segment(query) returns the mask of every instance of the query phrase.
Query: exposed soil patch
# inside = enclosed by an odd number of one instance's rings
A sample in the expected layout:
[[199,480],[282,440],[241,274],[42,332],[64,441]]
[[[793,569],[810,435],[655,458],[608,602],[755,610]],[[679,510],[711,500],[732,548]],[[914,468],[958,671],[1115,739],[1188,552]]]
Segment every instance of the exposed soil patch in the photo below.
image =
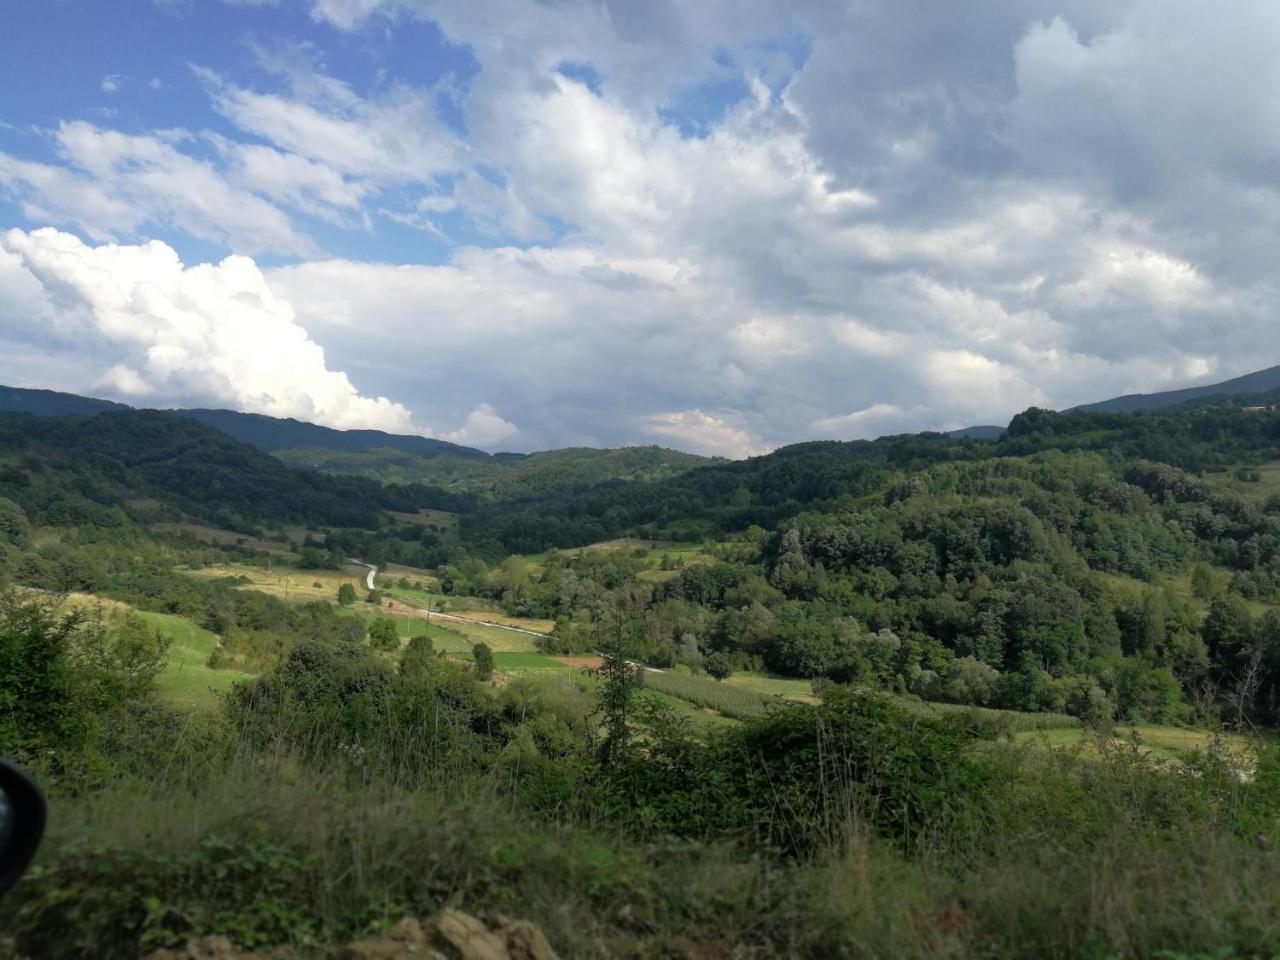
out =
[[585,669],[599,669],[603,664],[602,658],[598,656],[555,656],[550,658],[573,667]]

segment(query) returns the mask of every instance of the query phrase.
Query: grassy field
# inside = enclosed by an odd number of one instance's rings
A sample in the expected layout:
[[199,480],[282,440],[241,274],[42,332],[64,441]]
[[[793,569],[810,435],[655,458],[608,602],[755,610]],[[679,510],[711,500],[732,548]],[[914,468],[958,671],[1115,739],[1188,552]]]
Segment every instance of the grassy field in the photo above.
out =
[[806,702],[818,702],[813,694],[811,681],[806,680],[774,677],[750,673],[737,673],[721,682],[725,685],[740,688],[761,695],[779,697],[791,700]]
[[283,540],[262,539],[235,532],[192,523],[158,523],[149,528],[155,533],[185,534],[205,543],[221,545],[239,545],[246,548],[276,555],[286,559],[297,559],[298,555],[294,548],[305,536],[305,531],[301,531],[302,535],[296,543],[290,538]]
[[445,605],[447,613],[458,614],[465,611],[498,614],[497,605],[490,601],[479,598],[451,596],[432,591],[426,591],[413,588],[404,588],[394,585],[394,581],[387,581],[379,578],[374,581],[381,584],[380,588],[389,595],[401,600],[408,604],[425,609],[429,605],[433,610],[442,601]]
[[554,622],[550,620],[509,616],[496,609],[494,604],[474,598],[445,596],[413,589],[391,587],[385,591],[391,597],[408,607],[424,611],[429,608],[435,611],[442,601],[445,605],[445,619],[457,618],[477,625],[492,624],[504,625],[537,633],[550,633],[554,627]]
[[429,527],[438,527],[442,529],[446,529],[456,525],[458,517],[455,513],[425,508],[413,513],[393,511],[387,511],[395,519],[408,524],[418,524]]
[[578,547],[521,556],[535,576],[541,574],[549,557],[555,555],[567,558],[577,557],[587,553],[622,554],[644,560],[649,569],[641,572],[638,576],[643,579],[654,580],[668,579],[677,575],[679,571],[661,571],[660,566],[664,555],[669,555],[682,567],[691,563],[710,562],[712,558],[707,554],[701,544],[694,543],[627,538],[621,538]]
[[[706,675],[673,670],[660,673],[648,672],[645,676],[646,687],[726,717],[744,719],[764,713],[770,704],[782,700],[817,703],[810,681],[773,677],[749,673],[738,673],[721,682]],[[1045,713],[1027,713],[961,705],[925,702],[913,697],[900,696],[892,698],[905,708],[917,713],[937,715],[957,714],[983,721],[996,722],[1012,733],[1065,729],[1067,733],[1079,735],[1081,725],[1078,719],[1061,714]]]
[[207,708],[215,703],[217,694],[224,692],[236,682],[248,679],[251,675],[231,670],[218,670],[209,668],[206,663],[218,641],[215,635],[178,616],[140,611],[139,615],[156,630],[171,640],[167,665],[156,680],[159,693],[164,699],[184,708]]
[[[1114,746],[1128,746],[1159,759],[1173,761],[1192,751],[1206,751],[1217,741],[1228,751],[1236,756],[1247,757],[1252,753],[1255,738],[1247,735],[1147,724],[1116,724],[1110,739]],[[1020,732],[1015,739],[1049,748],[1076,748],[1095,749],[1093,742],[1098,734],[1082,727]]]
[[232,577],[245,577],[249,582],[244,587],[292,601],[336,600],[338,588],[345,582],[353,586],[358,597],[363,598],[367,592],[365,585],[366,569],[350,565],[340,571],[324,570],[300,570],[278,567],[271,569],[239,564],[220,564],[197,570],[187,571],[189,575],[212,579]]
[[1204,478],[1222,491],[1249,501],[1262,502],[1272,495],[1280,494],[1280,461],[1274,461],[1258,467],[1246,466],[1245,469],[1257,471],[1261,478],[1257,481],[1245,481],[1236,479],[1235,474],[1239,467],[1232,467],[1221,473],[1206,473]]
[[[527,634],[462,620],[447,619],[433,613],[431,617],[431,635],[437,649],[450,650],[470,649],[473,644],[483,642],[496,652],[534,652],[536,638]],[[424,629],[427,622],[424,612],[408,606],[392,602],[389,606],[374,608],[358,603],[352,609],[362,615],[371,616],[389,616],[397,621],[397,629],[404,636],[414,635],[402,631],[421,629],[413,624],[421,624]]]
[[746,719],[764,714],[773,698],[740,685],[730,685],[703,675],[697,675],[681,671],[672,670],[661,672],[648,671],[644,676],[645,689],[658,692],[720,715],[737,719]]
[[475,641],[468,638],[461,632],[434,620],[429,625],[425,620],[414,617],[399,616],[365,604],[357,604],[347,609],[350,615],[359,616],[367,620],[382,617],[392,620],[400,637],[404,640],[417,636],[429,636],[435,650],[452,654],[469,653]]

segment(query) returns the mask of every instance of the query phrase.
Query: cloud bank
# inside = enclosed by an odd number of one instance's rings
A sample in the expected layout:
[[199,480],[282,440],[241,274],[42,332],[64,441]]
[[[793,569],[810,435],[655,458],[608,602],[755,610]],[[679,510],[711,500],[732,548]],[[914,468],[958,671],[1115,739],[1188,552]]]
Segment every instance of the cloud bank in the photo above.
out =
[[[979,5],[825,0],[631,4],[607,2],[453,4],[426,0],[313,0],[304,4],[322,40],[252,47],[246,70],[192,68],[210,115],[184,129],[125,130],[62,116],[41,134],[52,158],[0,150],[0,183],[31,221],[76,230],[97,247],[41,230],[8,234],[0,280],[6,342],[63,358],[65,388],[90,369],[117,395],[215,396],[246,409],[318,409],[333,424],[433,424],[455,441],[508,449],[653,441],[736,457],[790,442],[1002,422],[1027,405],[1065,406],[1120,393],[1222,378],[1272,363],[1280,296],[1271,264],[1280,215],[1280,135],[1273,116],[1280,97],[1280,14],[1260,0],[1212,10],[1188,0],[997,0]],[[374,82],[338,75],[317,44],[366,46],[411,25],[429,25],[470,59],[471,70],[427,82],[382,71]],[[182,267],[172,249],[141,241],[163,228],[237,253],[216,265]],[[434,258],[362,255],[359,239],[405,230],[446,248]],[[240,317],[279,333],[270,350],[317,355],[295,374],[254,359]],[[326,354],[372,390],[397,400],[368,399],[324,363]],[[180,332],[204,324],[199,348]]]
[[296,322],[292,308],[272,293],[261,272],[250,259],[233,255],[220,263],[185,267],[171,248],[157,241],[137,246],[88,246],[73,236],[47,228],[29,233],[13,229],[0,236],[0,289],[18,294],[0,307],[6,331],[27,327],[32,335],[55,349],[64,345],[100,356],[104,371],[99,385],[111,393],[146,403],[182,398],[280,417],[293,417],[339,428],[369,426],[404,433],[416,430],[409,410],[382,397],[364,397],[344,374],[327,368],[324,352]]

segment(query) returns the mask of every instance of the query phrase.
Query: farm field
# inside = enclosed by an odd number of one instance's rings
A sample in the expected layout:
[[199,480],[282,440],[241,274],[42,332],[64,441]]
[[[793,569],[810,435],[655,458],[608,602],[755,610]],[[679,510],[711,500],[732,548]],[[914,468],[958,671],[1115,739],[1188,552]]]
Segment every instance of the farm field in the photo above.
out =
[[[705,675],[673,670],[645,673],[645,687],[729,717],[744,719],[764,713],[772,703],[782,700],[817,703],[809,681],[778,678],[748,673],[736,673],[722,682]],[[1078,719],[1061,714],[1020,712],[922,701],[914,697],[891,696],[899,705],[920,714],[962,714],[1000,723],[1013,733],[1063,729],[1079,738],[1081,725]]]
[[775,677],[750,673],[736,673],[720,682],[725,685],[748,690],[761,695],[782,697],[786,699],[807,702],[817,702],[817,698],[813,695],[812,682],[805,680]]
[[[444,632],[444,642],[468,649],[474,643],[483,642],[496,652],[534,652],[536,638],[527,634],[464,620],[449,619],[432,612],[431,621],[433,643],[437,636],[436,629]],[[393,600],[388,606],[381,608],[381,614],[409,624],[420,623],[425,627],[427,621],[426,612]],[[378,615],[378,611],[370,609],[370,615]]]
[[401,587],[375,578],[375,582],[385,593],[410,605],[425,609],[429,604],[434,610],[439,603],[443,602],[448,613],[459,614],[465,611],[499,615],[496,604],[480,598],[447,595],[433,591]]
[[423,569],[399,564],[389,563],[379,567],[375,582],[381,589],[389,588],[398,578],[404,578],[413,582],[425,582],[428,586],[433,587],[437,585],[437,577],[433,572]]
[[289,539],[285,541],[258,538],[228,530],[192,523],[160,523],[151,525],[150,529],[155,533],[185,534],[205,543],[224,545],[239,545],[250,549],[272,554],[288,559],[297,559],[299,555],[293,548],[302,542],[307,532],[299,528],[295,528],[299,535],[295,541],[289,531],[285,531]]
[[453,618],[478,624],[498,624],[539,633],[550,633],[555,623],[550,620],[509,616],[494,608],[493,604],[471,598],[460,598],[391,586],[383,592],[409,607],[425,611],[429,605],[433,611],[432,616],[436,616],[439,603],[444,602],[446,619]]
[[740,685],[729,685],[704,675],[698,675],[682,671],[671,670],[662,672],[649,671],[644,674],[644,686],[646,690],[658,692],[716,714],[735,719],[746,719],[764,714],[773,698],[769,696]]
[[220,564],[201,569],[184,571],[190,575],[210,579],[243,577],[250,581],[243,586],[283,599],[294,601],[336,600],[338,588],[344,583],[351,584],[360,598],[367,593],[365,586],[366,568],[348,564],[342,571],[324,570],[300,570],[278,567],[271,569],[241,564]]

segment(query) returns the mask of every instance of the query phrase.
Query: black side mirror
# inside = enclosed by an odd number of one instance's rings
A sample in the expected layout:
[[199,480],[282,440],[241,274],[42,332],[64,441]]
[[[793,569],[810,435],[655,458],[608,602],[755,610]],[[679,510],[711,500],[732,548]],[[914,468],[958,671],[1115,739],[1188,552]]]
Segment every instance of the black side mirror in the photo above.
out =
[[42,792],[32,777],[19,767],[0,759],[0,895],[14,885],[32,861],[43,835],[46,818],[46,803]]

